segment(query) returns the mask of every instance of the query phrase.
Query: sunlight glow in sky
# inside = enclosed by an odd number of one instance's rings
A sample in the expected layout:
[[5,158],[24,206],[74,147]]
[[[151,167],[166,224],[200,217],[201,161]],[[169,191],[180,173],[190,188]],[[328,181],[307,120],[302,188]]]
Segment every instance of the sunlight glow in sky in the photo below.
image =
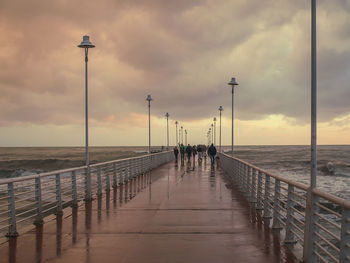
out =
[[[239,145],[310,144],[310,1],[240,0],[183,0],[173,1],[151,0],[103,0],[99,1],[37,0],[0,0],[0,146],[84,146],[84,65],[83,50],[76,47],[87,33],[97,47],[89,52],[89,90],[90,144],[98,146],[147,145],[148,128],[146,95],[152,93],[152,145],[166,145],[166,112],[170,113],[170,144],[175,142],[175,119],[189,131],[189,144],[207,143],[206,135],[214,116],[219,117],[218,106],[223,105],[222,135],[223,145],[229,145],[231,141],[231,92],[227,83],[233,75],[240,84],[235,91],[235,143]],[[350,19],[350,2],[345,0],[319,0],[318,8],[318,144],[350,144]]]

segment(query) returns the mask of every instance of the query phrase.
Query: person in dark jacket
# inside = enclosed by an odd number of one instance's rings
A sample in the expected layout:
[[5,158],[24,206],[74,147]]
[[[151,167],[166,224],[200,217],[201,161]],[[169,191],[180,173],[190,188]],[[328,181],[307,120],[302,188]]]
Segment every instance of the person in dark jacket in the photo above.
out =
[[197,153],[197,147],[194,145],[192,148],[193,159],[195,160],[195,157]]
[[176,163],[178,161],[178,157],[179,151],[176,145],[173,150],[174,151],[175,159]]
[[190,162],[192,152],[192,148],[189,143],[187,147],[186,146],[186,151],[188,159],[188,162]]
[[180,146],[181,161],[183,164],[184,160],[185,150],[185,147],[182,143]]
[[217,151],[214,145],[212,143],[211,145],[208,149],[208,154],[210,157],[211,161],[211,165],[214,166],[215,158]]

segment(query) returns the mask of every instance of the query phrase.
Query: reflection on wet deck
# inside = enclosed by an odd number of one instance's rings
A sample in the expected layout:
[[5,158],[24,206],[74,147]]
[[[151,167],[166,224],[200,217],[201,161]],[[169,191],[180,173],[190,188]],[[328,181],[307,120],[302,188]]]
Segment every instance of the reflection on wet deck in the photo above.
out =
[[2,245],[0,262],[165,262],[296,262],[293,256],[273,232],[263,224],[260,218],[229,182],[225,181],[222,170],[218,167],[212,167],[204,159],[201,164],[197,162],[171,163],[162,166],[147,174],[114,189],[90,203],[72,209],[70,214],[66,213],[47,223]]

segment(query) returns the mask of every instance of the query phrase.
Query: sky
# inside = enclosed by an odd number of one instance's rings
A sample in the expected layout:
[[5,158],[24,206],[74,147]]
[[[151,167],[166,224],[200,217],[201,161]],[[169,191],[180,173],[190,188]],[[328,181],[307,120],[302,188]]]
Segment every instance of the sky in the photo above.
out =
[[[215,116],[219,119],[218,106],[224,106],[222,118],[222,144],[227,145],[231,144],[231,89],[227,84],[233,76],[239,84],[235,90],[235,145],[285,145],[310,143],[310,1],[306,0],[179,0],[175,1],[155,0],[102,0],[96,1],[48,0],[0,0],[0,146],[81,146],[85,143],[84,113],[84,51],[77,47],[86,33],[97,47],[89,50],[89,145],[105,146],[148,145],[148,111],[146,99],[148,93],[152,95],[151,111],[152,145],[166,145],[166,122],[165,113],[169,112],[170,145],[175,144],[175,120],[188,131],[188,142],[192,144],[207,143],[207,132]],[[318,0],[317,5],[318,134],[318,144],[350,144],[350,0]],[[219,122],[217,122],[217,143],[219,139]]]

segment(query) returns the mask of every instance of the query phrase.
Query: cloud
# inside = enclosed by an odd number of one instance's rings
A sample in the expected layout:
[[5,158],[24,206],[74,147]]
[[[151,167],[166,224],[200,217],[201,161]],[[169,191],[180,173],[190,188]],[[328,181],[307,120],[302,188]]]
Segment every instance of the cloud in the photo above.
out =
[[[5,125],[27,123],[64,125],[82,123],[84,116],[84,77],[83,52],[76,47],[83,34],[89,34],[97,47],[89,52],[89,96],[90,116],[93,121],[108,125],[111,121],[111,115],[116,120],[128,115],[143,116],[147,110],[145,99],[147,94],[153,94],[152,113],[159,117],[168,111],[175,120],[202,120],[217,113],[218,106],[222,105],[228,110],[231,105],[231,93],[227,83],[234,74],[240,84],[235,94],[236,117],[243,120],[263,119],[267,116],[279,114],[303,122],[309,121],[310,103],[310,5],[301,0],[293,1],[223,1],[198,0],[188,1],[159,1],[123,0],[81,1],[5,0],[0,2],[0,31],[2,38],[0,45],[0,124]],[[319,120],[328,121],[350,112],[349,98],[350,62],[349,5],[347,1],[337,0],[330,4],[326,1],[318,1],[318,97]],[[126,121],[120,125],[129,125]]]

